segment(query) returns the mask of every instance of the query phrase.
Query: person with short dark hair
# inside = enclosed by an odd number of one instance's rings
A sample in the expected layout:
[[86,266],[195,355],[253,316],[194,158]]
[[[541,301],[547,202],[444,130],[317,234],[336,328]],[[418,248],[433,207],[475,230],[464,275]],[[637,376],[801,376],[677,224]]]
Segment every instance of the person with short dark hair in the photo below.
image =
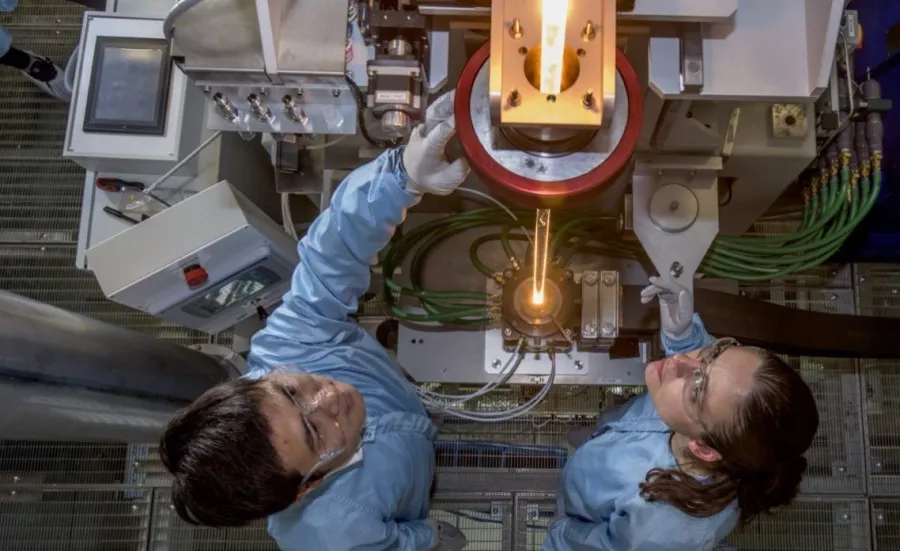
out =
[[651,285],[641,294],[645,303],[659,298],[662,321],[662,338],[668,357],[648,364],[644,373],[648,391],[621,407],[603,412],[596,428],[570,433],[570,443],[579,447],[565,467],[558,491],[559,518],[551,525],[542,549],[546,551],[593,550],[616,551],[705,551],[714,549],[740,523],[747,523],[777,507],[789,504],[796,497],[807,463],[803,456],[812,444],[819,420],[814,395],[798,373],[779,357],[761,348],[744,347],[732,339],[713,339],[693,311],[692,293],[673,281],[651,277]]
[[390,150],[350,174],[298,245],[300,261],[282,305],[268,317],[266,327],[253,337],[248,362],[252,370],[247,376],[211,389],[171,421],[160,443],[160,457],[173,476],[173,504],[179,516],[191,523],[209,526],[237,526],[268,516],[268,531],[283,551],[428,550],[457,551],[467,544],[461,532],[447,524],[426,519],[433,476],[436,431],[414,389],[388,355],[385,349],[350,317],[357,310],[358,298],[370,288],[370,264],[423,193],[450,194],[465,180],[469,170],[465,160],[448,163],[443,152],[455,129],[452,113],[453,95],[448,93],[429,107],[425,123],[416,128],[404,148]]

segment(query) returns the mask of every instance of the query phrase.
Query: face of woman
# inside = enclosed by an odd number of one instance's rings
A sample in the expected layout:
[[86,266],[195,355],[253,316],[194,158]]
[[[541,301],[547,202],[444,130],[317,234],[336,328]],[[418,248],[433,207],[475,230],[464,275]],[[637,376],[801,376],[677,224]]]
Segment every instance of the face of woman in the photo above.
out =
[[730,422],[734,419],[742,401],[752,391],[753,377],[761,362],[755,349],[738,347],[733,341],[720,340],[713,344],[698,350],[674,355],[648,364],[645,370],[645,379],[649,394],[663,421],[674,431],[691,439],[702,440],[707,427]]

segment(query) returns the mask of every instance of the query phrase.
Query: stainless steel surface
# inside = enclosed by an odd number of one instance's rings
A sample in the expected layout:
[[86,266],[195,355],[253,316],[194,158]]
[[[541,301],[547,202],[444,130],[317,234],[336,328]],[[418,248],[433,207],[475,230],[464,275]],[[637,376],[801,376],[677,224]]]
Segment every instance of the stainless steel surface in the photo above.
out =
[[[608,350],[618,335],[621,319],[620,304],[621,290],[619,284],[619,273],[614,271],[586,271],[581,273],[582,306],[580,335],[579,342],[581,349],[599,351]],[[644,361],[639,359],[640,365],[644,365]]]
[[680,36],[680,54],[681,86],[682,92],[696,94],[702,92],[704,83],[703,35],[703,24],[689,26]]
[[554,182],[574,178],[585,174],[598,166],[607,159],[621,139],[627,122],[628,100],[621,76],[616,73],[616,103],[611,126],[597,133],[592,141],[580,151],[562,156],[550,158],[535,155],[507,146],[502,146],[498,143],[495,128],[491,121],[491,96],[488,92],[489,70],[489,63],[485,63],[475,79],[470,105],[470,111],[475,131],[481,144],[492,158],[505,168],[520,176],[544,182]]
[[[356,127],[356,102],[345,79],[339,78],[308,76],[297,76],[291,86],[268,85],[263,88],[256,86],[235,86],[217,83],[209,86],[206,126],[211,130],[232,131],[267,132],[287,134],[354,134]],[[263,118],[257,114],[267,108],[270,112]]]
[[343,77],[345,69],[345,49],[347,37],[348,5],[347,0],[321,0],[313,2],[301,0],[285,0],[281,2],[269,2],[270,5],[281,5],[281,11],[273,10],[272,16],[276,45],[278,70],[286,83],[291,81],[290,75],[305,75],[316,74]]
[[[635,234],[641,242],[659,274],[676,278],[680,284],[690,289],[693,285],[693,276],[718,232],[718,204],[717,169],[721,167],[721,158],[699,158],[695,160],[683,156],[671,159],[655,158],[637,159],[633,182],[633,201]],[[694,220],[686,224],[687,217],[680,223],[676,224],[677,220],[664,226],[665,232],[659,225],[659,214],[652,212],[656,195],[669,189],[678,190],[674,185],[690,191],[697,200],[698,210]],[[686,199],[675,200],[673,196],[670,206],[677,203],[674,213],[693,214]]]
[[[498,0],[492,3],[493,18],[500,18],[500,25],[494,25],[491,32],[492,44],[491,56],[486,64],[490,66],[490,95],[497,97],[507,97],[512,90],[518,90],[522,100],[520,105],[494,112],[493,124],[507,125],[559,126],[571,128],[588,128],[609,127],[616,109],[617,81],[615,41],[615,2],[569,1],[564,40],[563,64],[560,68],[562,87],[560,93],[549,95],[541,93],[540,78],[542,31],[542,11],[540,0],[517,1]],[[581,99],[590,90],[598,99],[596,104],[585,107]],[[589,36],[582,30],[588,25],[595,29]]]
[[0,291],[0,369],[4,376],[17,380],[37,381],[42,383],[71,385],[93,390],[176,400],[192,400],[210,387],[227,378],[221,367],[213,360],[200,353],[122,328],[107,324],[10,293]]

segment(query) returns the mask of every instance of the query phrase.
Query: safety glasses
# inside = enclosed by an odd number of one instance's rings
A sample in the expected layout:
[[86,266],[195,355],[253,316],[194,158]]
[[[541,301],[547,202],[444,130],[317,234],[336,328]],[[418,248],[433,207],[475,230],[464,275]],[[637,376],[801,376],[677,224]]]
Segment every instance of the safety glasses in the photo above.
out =
[[294,404],[304,426],[307,445],[318,457],[318,461],[304,476],[301,482],[301,486],[325,476],[332,463],[347,451],[347,443],[339,420],[321,407],[324,400],[334,389],[311,378],[295,388],[275,383],[276,388]]
[[710,368],[724,351],[729,348],[742,346],[735,339],[723,338],[716,341],[700,350],[696,359],[681,354],[676,359],[679,363],[681,368],[690,368],[690,374],[684,386],[684,397],[686,410],[693,416],[695,421],[700,422],[701,405],[708,385]]

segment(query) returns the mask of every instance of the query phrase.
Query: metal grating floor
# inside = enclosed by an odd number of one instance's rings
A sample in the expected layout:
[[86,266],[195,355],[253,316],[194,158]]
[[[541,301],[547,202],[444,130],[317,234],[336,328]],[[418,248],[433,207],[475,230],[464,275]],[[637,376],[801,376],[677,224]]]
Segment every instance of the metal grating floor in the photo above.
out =
[[[261,524],[230,530],[197,529],[184,524],[171,509],[166,477],[151,446],[104,444],[0,441],[0,551],[41,549],[198,551],[277,549]],[[722,549],[769,550],[827,550],[900,549],[900,392],[900,363],[806,358],[789,358],[813,388],[821,410],[822,427],[808,456],[811,466],[804,497],[790,507],[736,533]],[[0,288],[186,345],[208,339],[205,335],[167,324],[105,300],[91,275],[73,268],[84,171],[59,157],[65,129],[66,107],[42,95],[15,72],[0,66],[0,277]],[[471,550],[538,550],[555,511],[553,496],[526,494],[511,486],[503,496],[475,491],[498,470],[523,468],[555,474],[560,456],[545,453],[539,461],[520,451],[511,455],[478,447],[478,443],[499,442],[563,451],[566,431],[572,426],[592,424],[601,409],[619,403],[640,389],[631,387],[585,388],[560,386],[532,417],[496,425],[481,425],[444,420],[440,436],[446,447],[438,455],[440,469],[463,469],[468,490],[461,494],[438,493],[432,504],[432,516],[460,527],[469,537]],[[826,312],[900,316],[900,266],[824,267],[763,286],[746,286],[742,292],[760,299]],[[78,36],[83,8],[65,0],[22,0],[19,10],[0,19],[13,32],[17,46],[48,55],[63,66]],[[764,222],[753,228],[757,234],[788,232],[791,222]],[[505,399],[502,394],[482,405],[495,408]],[[527,386],[506,393],[528,393]]]

